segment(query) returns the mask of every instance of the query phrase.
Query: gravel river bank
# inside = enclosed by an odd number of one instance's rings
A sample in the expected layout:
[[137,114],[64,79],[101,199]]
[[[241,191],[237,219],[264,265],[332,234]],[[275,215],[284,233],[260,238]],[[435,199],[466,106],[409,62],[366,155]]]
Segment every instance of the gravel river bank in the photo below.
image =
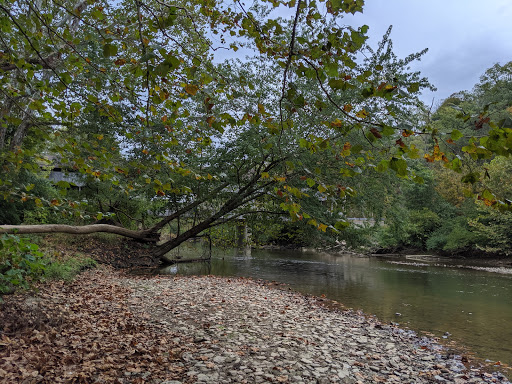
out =
[[[167,384],[190,383],[493,383],[510,383],[501,373],[488,373],[477,368],[465,366],[461,358],[449,353],[430,339],[419,338],[412,332],[379,322],[375,317],[322,305],[327,302],[319,298],[310,297],[267,283],[242,278],[196,277],[134,277],[109,269],[100,268],[83,274],[75,284],[53,283],[31,296],[21,295],[8,297],[0,315],[0,381],[5,383],[76,382],[163,383]],[[27,327],[16,325],[10,316],[20,309],[25,312]],[[34,321],[28,314],[38,312],[49,316]],[[49,321],[56,313],[60,317],[58,322]]]

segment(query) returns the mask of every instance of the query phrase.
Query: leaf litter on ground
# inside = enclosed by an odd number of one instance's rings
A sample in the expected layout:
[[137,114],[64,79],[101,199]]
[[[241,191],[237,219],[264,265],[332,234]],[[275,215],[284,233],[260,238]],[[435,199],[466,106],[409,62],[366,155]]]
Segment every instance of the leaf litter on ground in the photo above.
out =
[[176,335],[147,321],[150,316],[143,312],[130,310],[138,303],[131,303],[130,288],[118,283],[119,275],[106,266],[95,270],[86,272],[71,283],[53,282],[39,286],[37,295],[18,294],[6,297],[0,313],[0,382],[13,383],[159,383],[165,380],[179,379],[183,381],[184,367],[180,356],[184,352],[186,345],[177,345],[171,341]]

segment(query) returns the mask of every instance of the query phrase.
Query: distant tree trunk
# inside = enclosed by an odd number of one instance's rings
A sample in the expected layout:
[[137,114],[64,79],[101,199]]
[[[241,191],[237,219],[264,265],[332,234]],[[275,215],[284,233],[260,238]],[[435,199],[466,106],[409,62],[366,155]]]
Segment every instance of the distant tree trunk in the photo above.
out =
[[13,105],[13,101],[14,100],[10,99],[5,102],[5,103],[4,107],[0,110],[0,153],[4,148],[6,144],[7,132],[8,123],[6,117],[10,112],[11,114],[11,109]]

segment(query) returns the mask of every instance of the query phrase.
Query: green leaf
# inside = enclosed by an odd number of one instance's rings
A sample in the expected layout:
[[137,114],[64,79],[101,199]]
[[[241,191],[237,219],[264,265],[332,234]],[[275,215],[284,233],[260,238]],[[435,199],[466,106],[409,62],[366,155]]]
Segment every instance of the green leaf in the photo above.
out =
[[[169,65],[170,65],[171,68],[175,69],[179,67],[181,63],[179,59],[173,55],[172,54],[168,54],[165,60],[165,63]],[[193,68],[195,68],[194,66]]]
[[113,56],[117,54],[118,50],[117,46],[109,43],[105,43],[103,47],[103,53],[104,57],[109,57]]
[[333,78],[338,76],[338,63],[334,62],[335,63],[330,63],[326,64],[324,68],[326,73],[329,77],[333,77]]
[[407,89],[409,93],[415,93],[419,91],[419,83],[413,83],[409,85]]
[[486,189],[482,192],[481,196],[486,199],[490,200],[494,200],[495,198],[494,194],[487,189]]
[[340,79],[331,78],[328,82],[329,86],[334,90],[346,88],[345,87],[346,82],[344,80]]
[[372,87],[368,87],[362,90],[361,94],[364,98],[368,98],[372,96],[374,93],[374,88]]
[[57,182],[56,185],[59,188],[66,189],[71,187],[70,183],[62,180],[61,180]]
[[91,16],[95,19],[99,20],[103,20],[105,17],[104,13],[99,9],[95,7],[91,12]]
[[65,72],[61,74],[61,78],[64,83],[69,84],[72,82],[72,78],[69,72]]
[[305,139],[303,138],[302,137],[299,141],[299,146],[303,148],[308,148],[310,143]]
[[388,125],[384,125],[382,128],[382,132],[381,130],[382,135],[386,136],[390,136],[394,134],[395,134],[395,129],[392,127]]
[[350,226],[350,223],[346,221],[337,221],[334,226],[337,230],[343,230]]
[[145,54],[138,60],[141,62],[147,62],[152,59],[157,57],[157,55],[153,52],[149,52]]
[[463,134],[458,130],[456,129],[451,132],[450,136],[452,140],[456,141],[463,137]]
[[405,160],[393,157],[390,161],[389,163],[389,167],[393,170],[400,176],[406,176],[407,174],[407,163]]

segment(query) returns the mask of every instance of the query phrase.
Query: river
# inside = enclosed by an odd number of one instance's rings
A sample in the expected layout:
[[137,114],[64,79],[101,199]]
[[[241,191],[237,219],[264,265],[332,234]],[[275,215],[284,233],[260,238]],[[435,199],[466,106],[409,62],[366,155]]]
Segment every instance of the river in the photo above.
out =
[[347,255],[336,255],[314,252],[253,250],[250,255],[239,255],[232,251],[215,251],[211,263],[194,263],[173,265],[166,268],[161,273],[192,275],[209,274],[224,276],[242,276],[286,283],[293,289],[307,294],[322,295],[342,303],[349,308],[360,309],[366,313],[376,315],[384,322],[393,321],[417,331],[424,331],[464,346],[477,357],[512,365],[512,276],[467,268],[460,266],[461,262],[456,260],[422,260],[400,257],[362,257]]

